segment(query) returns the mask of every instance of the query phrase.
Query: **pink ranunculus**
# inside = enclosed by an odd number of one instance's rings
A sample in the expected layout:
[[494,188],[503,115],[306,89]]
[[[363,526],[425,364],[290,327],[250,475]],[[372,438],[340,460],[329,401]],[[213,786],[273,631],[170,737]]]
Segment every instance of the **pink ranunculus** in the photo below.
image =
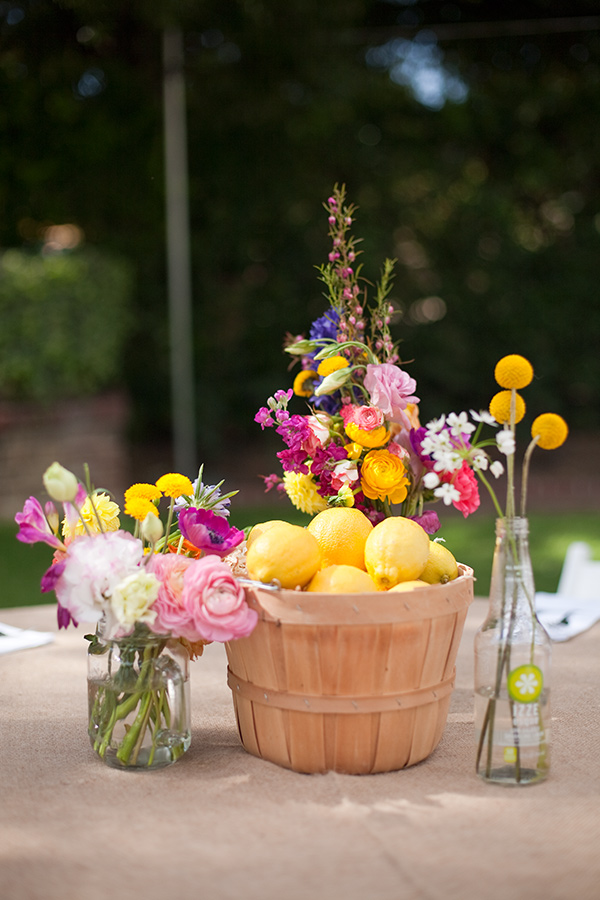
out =
[[213,556],[207,556],[193,562],[184,575],[183,603],[193,620],[197,632],[196,639],[224,642],[247,636],[252,632],[258,619],[258,613],[249,607],[246,602],[243,589],[234,577],[228,565]]
[[357,465],[355,461],[345,460],[341,460],[335,464],[332,471],[331,484],[332,490],[337,492],[345,485],[349,485],[352,487],[359,477]]
[[355,411],[352,421],[360,428],[364,430],[369,431],[379,427],[384,424],[385,417],[381,409],[373,406],[359,406]]
[[453,484],[460,494],[460,499],[453,502],[454,507],[463,513],[465,518],[479,507],[480,503],[480,499],[477,479],[466,461],[465,461],[453,480]]
[[192,642],[197,639],[197,633],[190,613],[183,603],[184,574],[195,559],[177,554],[153,554],[149,562],[148,569],[156,576],[160,583],[159,594],[152,608],[156,613],[156,619],[150,626],[151,630],[158,634],[170,633],[177,637],[182,637]]
[[327,418],[320,415],[306,416],[306,422],[308,426],[308,438],[302,442],[302,449],[308,457],[313,457],[316,450],[325,446],[330,438],[329,426],[325,423]]
[[386,419],[402,424],[405,428],[410,428],[410,420],[404,411],[409,403],[419,403],[419,398],[413,395],[416,388],[416,381],[396,365],[387,363],[378,365],[368,364],[364,382],[364,386],[369,393],[372,404],[381,410]]
[[16,536],[20,542],[32,544],[38,542],[44,542],[56,548],[63,548],[63,543],[52,531],[39,501],[34,497],[29,497],[24,504],[22,512],[15,514],[15,521],[19,526],[19,530]]

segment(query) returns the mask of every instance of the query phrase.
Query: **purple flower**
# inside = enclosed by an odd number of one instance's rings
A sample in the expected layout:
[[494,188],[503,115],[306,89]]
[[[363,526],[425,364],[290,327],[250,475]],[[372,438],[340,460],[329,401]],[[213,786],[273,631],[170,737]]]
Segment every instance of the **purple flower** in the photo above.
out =
[[54,562],[41,578],[41,592],[45,593],[54,590],[57,582],[63,574],[66,564],[66,557],[58,562]]
[[180,530],[185,539],[208,555],[213,554],[223,557],[227,555],[244,540],[244,532],[228,524],[227,520],[209,510],[188,507],[180,512],[178,520]]
[[65,628],[66,629],[71,622],[76,628],[78,626],[78,622],[74,619],[69,611],[58,603],[57,608],[57,620],[59,629]]
[[23,511],[15,515],[15,520],[19,527],[19,531],[16,536],[19,541],[31,544],[38,542],[44,542],[56,548],[63,548],[62,542],[51,530],[41,505],[36,498],[30,497],[24,504]]
[[435,511],[429,510],[420,515],[410,516],[408,518],[412,519],[418,523],[428,534],[435,534],[441,526],[439,518]]
[[280,460],[284,471],[300,472],[307,474],[309,470],[306,464],[306,453],[302,448],[296,449],[291,448],[277,453],[277,456]]
[[312,324],[309,333],[310,340],[317,340],[325,338],[336,340],[339,320],[339,314],[331,307],[323,316],[315,320]]

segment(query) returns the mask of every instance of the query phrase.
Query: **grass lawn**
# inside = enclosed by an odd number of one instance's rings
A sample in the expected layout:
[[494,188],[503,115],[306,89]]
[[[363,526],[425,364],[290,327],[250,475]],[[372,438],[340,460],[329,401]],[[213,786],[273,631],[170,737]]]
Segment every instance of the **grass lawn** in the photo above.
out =
[[[573,541],[579,540],[589,542],[595,559],[600,559],[600,516],[594,512],[562,513],[533,513],[530,517],[530,545],[536,588],[545,591],[555,591],[568,545]],[[20,543],[15,539],[16,525],[3,522],[0,526],[0,570],[2,574],[2,592],[0,596],[0,608],[55,602],[54,594],[41,594],[39,588],[41,576],[51,562],[52,548],[41,544],[31,546]],[[488,591],[494,544],[494,517],[476,514],[464,520],[462,516],[446,515],[441,511],[443,526],[438,536],[445,537],[446,545],[458,560],[473,567],[476,577],[475,594],[484,597]],[[273,518],[284,519],[305,525],[310,518],[281,504],[273,507],[240,507],[232,512],[232,523],[240,528]]]

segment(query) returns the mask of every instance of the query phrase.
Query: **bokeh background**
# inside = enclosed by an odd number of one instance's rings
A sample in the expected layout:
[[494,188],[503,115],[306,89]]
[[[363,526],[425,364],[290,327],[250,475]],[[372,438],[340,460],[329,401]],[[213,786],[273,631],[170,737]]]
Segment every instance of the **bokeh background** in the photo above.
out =
[[494,390],[493,367],[499,357],[513,351],[531,358],[537,377],[527,392],[528,421],[545,410],[563,414],[572,428],[567,446],[535,460],[531,504],[598,509],[597,440],[600,404],[600,16],[596,0],[508,4],[491,0],[307,0],[293,4],[270,0],[1,0],[0,7],[0,385],[1,515],[8,518],[37,487],[50,456],[76,468],[87,458],[99,482],[118,490],[134,480],[153,480],[174,465],[166,247],[162,41],[166,29],[180,30],[184,44],[192,288],[193,412],[196,455],[213,481],[232,476],[253,502],[263,493],[259,475],[277,470],[277,443],[254,423],[254,413],[275,390],[292,384],[282,348],[285,333],[302,334],[326,306],[316,271],[329,251],[324,203],[335,183],[344,183],[357,212],[355,233],[361,238],[363,276],[375,282],[385,256],[397,259],[393,301],[402,356],[417,382],[425,420],[451,410],[485,407]]

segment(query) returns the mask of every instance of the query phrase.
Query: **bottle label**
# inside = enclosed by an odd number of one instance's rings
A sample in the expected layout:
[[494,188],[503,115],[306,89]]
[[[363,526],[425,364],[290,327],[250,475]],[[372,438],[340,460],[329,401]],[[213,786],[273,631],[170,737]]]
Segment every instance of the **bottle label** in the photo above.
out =
[[543,688],[543,674],[538,666],[531,664],[525,664],[514,669],[508,674],[507,685],[509,697],[514,701],[521,703],[532,703],[538,700]]

